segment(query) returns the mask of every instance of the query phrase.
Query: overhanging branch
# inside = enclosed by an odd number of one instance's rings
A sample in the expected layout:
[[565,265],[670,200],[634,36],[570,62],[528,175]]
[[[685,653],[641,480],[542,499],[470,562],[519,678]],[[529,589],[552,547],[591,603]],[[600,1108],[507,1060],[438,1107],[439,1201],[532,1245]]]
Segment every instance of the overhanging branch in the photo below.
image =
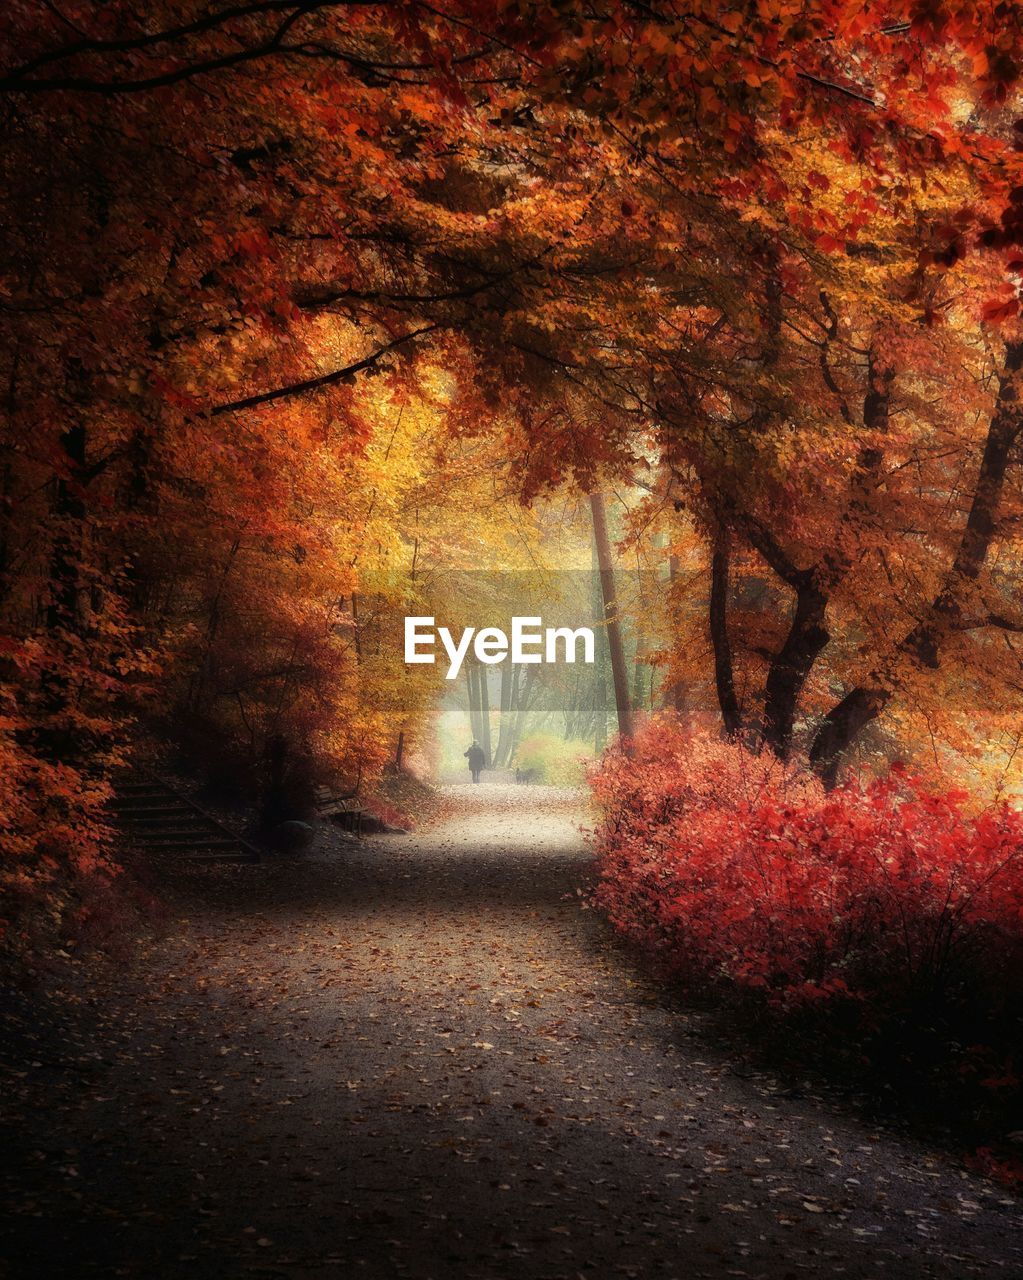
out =
[[215,406],[208,412],[213,416],[255,407],[282,399],[296,396],[347,381],[359,373],[374,366],[387,355],[425,335],[441,328],[440,324],[431,324],[402,335],[388,343],[370,355],[343,368],[312,378]]

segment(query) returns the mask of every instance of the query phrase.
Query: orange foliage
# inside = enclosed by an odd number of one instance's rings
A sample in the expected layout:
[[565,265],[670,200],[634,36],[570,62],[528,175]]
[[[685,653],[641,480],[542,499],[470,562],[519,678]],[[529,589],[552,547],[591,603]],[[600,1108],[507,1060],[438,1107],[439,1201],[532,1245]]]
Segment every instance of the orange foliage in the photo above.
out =
[[[36,0],[12,0],[0,46],[0,98],[4,109],[0,494],[0,595],[5,823],[15,880],[59,862],[86,870],[101,856],[104,788],[140,720],[224,755],[233,773],[258,786],[269,741],[284,737],[311,781],[379,772],[400,730],[416,737],[431,690],[389,657],[381,639],[409,605],[430,598],[425,563],[507,562],[514,519],[493,500],[637,479],[649,485],[652,528],[669,538],[697,598],[673,613],[662,659],[697,703],[713,688],[729,732],[760,738],[780,755],[805,750],[829,779],[851,747],[882,734],[987,741],[1005,730],[1005,694],[1018,678],[1018,397],[1023,180],[1013,100],[1023,61],[1023,23],[1000,4],[702,4],[680,22],[672,5],[457,1],[445,5],[258,2],[212,9],[184,0],[57,9]],[[473,545],[463,517],[483,509],[485,526]]]

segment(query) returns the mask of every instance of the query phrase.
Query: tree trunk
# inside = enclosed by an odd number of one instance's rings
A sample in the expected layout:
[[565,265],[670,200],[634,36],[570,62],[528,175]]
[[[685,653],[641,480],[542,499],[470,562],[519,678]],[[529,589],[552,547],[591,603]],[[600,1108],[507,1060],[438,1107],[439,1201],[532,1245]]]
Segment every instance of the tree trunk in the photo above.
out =
[[607,669],[609,665],[609,653],[606,629],[603,625],[603,605],[596,545],[592,549],[591,566],[592,588],[592,614],[597,633],[595,639],[595,660],[590,687],[588,730],[593,735],[595,754],[599,756],[605,750],[607,738]]
[[477,670],[477,678],[479,694],[480,718],[482,733],[480,743],[485,755],[485,768],[490,769],[493,765],[491,750],[491,739],[488,668],[481,665]]
[[[926,667],[938,667],[941,648],[949,632],[962,622],[962,588],[978,580],[990,550],[1011,451],[1023,427],[1014,376],[1023,368],[1023,342],[1008,344],[995,410],[990,423],[967,521],[953,562],[936,597],[923,616],[896,647],[895,658],[908,657]],[[895,692],[889,672],[878,670],[863,685],[851,690],[826,714],[811,745],[810,760],[829,786],[836,781],[841,758],[865,726],[882,713]]]
[[471,733],[474,740],[480,744],[482,738],[482,728],[480,723],[478,694],[476,686],[477,674],[474,664],[467,661],[464,666],[468,695],[468,705]]
[[[861,447],[849,484],[849,498],[835,533],[832,547],[811,567],[800,570],[764,528],[750,528],[752,541],[787,584],[796,592],[796,605],[785,641],[772,658],[766,682],[763,733],[764,740],[783,760],[789,753],[800,696],[816,660],[831,639],[825,621],[830,596],[854,565],[859,545],[850,545],[849,536],[864,525],[881,473],[882,453],[875,443]],[[869,360],[867,386],[862,409],[862,424],[874,434],[887,432],[893,371],[879,367],[872,351]],[[853,423],[847,407],[843,408],[848,421]]]
[[[685,711],[685,693],[682,681],[674,680],[669,693],[672,707],[680,715]],[[669,555],[669,572],[670,594],[674,604],[674,585],[678,576],[679,561],[677,556]]]
[[766,683],[764,717],[764,739],[779,757],[786,758],[789,752],[799,697],[813,664],[830,639],[825,623],[827,597],[815,587],[812,573],[809,581],[798,589],[796,607],[785,642],[772,659]]
[[610,655],[619,733],[624,748],[628,753],[633,735],[632,712],[629,694],[628,674],[624,652],[616,598],[613,562],[607,527],[605,500],[602,493],[594,493],[589,496],[597,556],[606,630]]
[[508,756],[513,668],[509,661],[505,660],[500,667],[500,704],[498,742],[493,763],[494,769],[505,767]]
[[810,761],[829,789],[835,785],[842,757],[866,725],[881,714],[891,696],[891,691],[878,685],[874,687],[859,686],[853,689],[828,712],[818,729],[811,746]]
[[465,677],[466,687],[467,708],[470,724],[470,733],[472,738],[476,739],[475,707],[473,693],[473,683],[471,671],[469,663],[465,663],[463,669]]
[[514,758],[514,754],[521,739],[529,709],[530,698],[536,677],[536,665],[530,665],[521,688],[514,716],[510,746],[510,758]]
[[631,701],[633,712],[639,712],[643,710],[646,696],[645,680],[644,676],[645,666],[639,656],[646,642],[641,630],[636,637],[636,646],[633,664]]
[[729,738],[736,736],[742,728],[741,714],[735,689],[733,664],[727,625],[727,613],[731,543],[730,529],[721,521],[715,531],[712,555],[712,567],[709,609],[709,622],[714,655],[715,684],[725,732]]
[[508,693],[508,708],[503,761],[503,766],[508,767],[512,763],[518,743],[520,719],[519,714],[521,695],[520,666],[516,664],[509,664],[511,672],[510,685]]

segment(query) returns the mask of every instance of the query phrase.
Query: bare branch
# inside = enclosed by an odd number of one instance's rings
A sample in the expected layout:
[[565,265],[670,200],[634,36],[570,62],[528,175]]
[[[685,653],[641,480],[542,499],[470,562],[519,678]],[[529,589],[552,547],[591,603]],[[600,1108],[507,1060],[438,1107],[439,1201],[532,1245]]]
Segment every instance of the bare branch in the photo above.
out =
[[403,335],[386,344],[371,355],[341,369],[279,388],[215,406],[209,412],[212,417],[292,397],[347,381],[360,372],[374,366],[389,353],[421,337],[442,327],[438,324],[430,324]]

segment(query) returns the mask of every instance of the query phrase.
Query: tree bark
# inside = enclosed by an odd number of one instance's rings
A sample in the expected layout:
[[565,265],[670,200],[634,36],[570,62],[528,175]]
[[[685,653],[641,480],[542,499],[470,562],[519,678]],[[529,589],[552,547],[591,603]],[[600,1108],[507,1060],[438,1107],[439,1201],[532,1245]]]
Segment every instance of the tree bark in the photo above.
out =
[[472,662],[466,662],[464,668],[466,679],[468,707],[471,733],[474,740],[480,743],[481,737],[481,729],[479,721],[478,702],[475,684],[477,678]]
[[[848,501],[835,533],[834,546],[808,569],[799,569],[763,528],[750,527],[751,542],[796,593],[796,605],[785,641],[771,659],[765,687],[763,740],[783,759],[789,755],[800,696],[815,662],[831,638],[825,620],[831,594],[853,566],[856,557],[848,542],[848,533],[863,524],[878,482],[883,454],[873,442],[860,449],[850,481]],[[862,424],[874,434],[888,430],[892,371],[880,368],[872,352],[869,360],[867,389],[863,399]]]
[[624,748],[628,753],[633,735],[632,711],[629,693],[628,673],[622,640],[615,586],[613,561],[607,526],[605,499],[603,493],[591,493],[590,504],[604,612],[604,618],[610,654],[619,733]]
[[507,659],[500,665],[500,704],[498,742],[493,763],[493,768],[504,768],[507,759],[510,722],[512,684],[512,675],[513,669],[511,664]]
[[536,665],[530,665],[527,670],[525,678],[520,687],[519,696],[516,703],[510,743],[510,759],[514,759],[514,754],[521,739],[530,707],[530,700],[536,677]]
[[[682,682],[676,679],[671,686],[670,693],[671,704],[676,713],[680,715],[685,711],[685,692]],[[669,555],[669,577],[671,596],[674,602],[674,585],[678,576],[679,563],[677,555]]]
[[731,538],[730,529],[721,521],[715,530],[712,555],[709,621],[714,657],[715,684],[725,733],[728,737],[735,737],[742,728],[741,713],[735,689],[733,663],[727,624]]
[[587,732],[592,732],[595,755],[600,756],[606,748],[607,736],[607,670],[610,662],[606,630],[603,624],[603,603],[596,546],[591,547],[591,567],[592,589],[591,596],[592,616],[597,632],[595,639],[595,661],[592,674]]
[[641,660],[640,655],[645,647],[646,642],[644,634],[640,629],[636,634],[636,645],[633,664],[631,701],[633,710],[639,712],[643,710],[646,697],[645,680],[645,665]]
[[771,661],[765,688],[764,725],[764,739],[777,755],[784,760],[789,754],[799,696],[815,661],[830,639],[825,623],[827,597],[813,583],[814,575],[810,575],[810,580],[797,591],[796,606],[786,639]]
[[482,666],[477,669],[477,682],[479,693],[479,707],[482,736],[480,743],[485,755],[485,768],[490,769],[493,765],[491,750],[491,741],[488,669]]
[[[1011,452],[1023,427],[1015,376],[1023,366],[1023,341],[1008,344],[995,409],[990,422],[968,516],[953,563],[945,577],[941,589],[925,613],[895,649],[894,660],[907,657],[929,668],[938,667],[942,643],[963,619],[962,604],[963,588],[976,581],[984,567],[992,542]],[[826,715],[815,736],[810,753],[811,761],[828,785],[835,784],[842,757],[865,726],[882,713],[895,692],[889,672],[877,669],[865,683],[849,691]]]

